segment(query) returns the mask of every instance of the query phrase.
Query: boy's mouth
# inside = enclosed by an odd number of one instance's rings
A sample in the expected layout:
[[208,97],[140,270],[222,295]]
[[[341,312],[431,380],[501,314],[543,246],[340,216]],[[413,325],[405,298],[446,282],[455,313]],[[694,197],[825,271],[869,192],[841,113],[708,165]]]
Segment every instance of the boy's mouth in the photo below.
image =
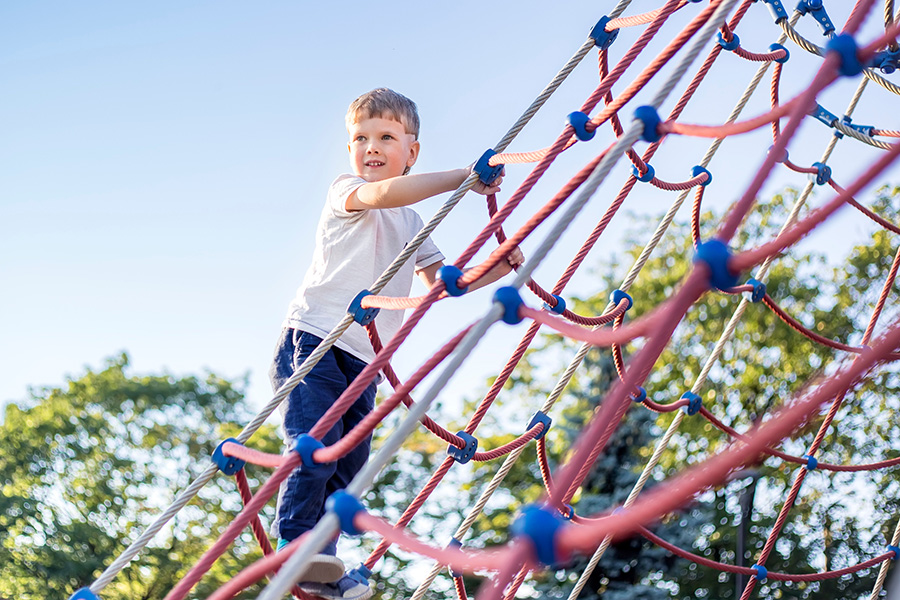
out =
[[380,167],[385,165],[385,163],[380,161],[368,161],[363,164],[368,167]]

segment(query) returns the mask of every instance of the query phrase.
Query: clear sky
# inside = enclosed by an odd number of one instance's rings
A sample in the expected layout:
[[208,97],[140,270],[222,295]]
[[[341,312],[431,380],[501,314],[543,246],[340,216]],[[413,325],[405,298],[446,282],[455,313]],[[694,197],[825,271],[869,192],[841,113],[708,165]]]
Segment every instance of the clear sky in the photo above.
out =
[[[387,85],[416,100],[423,120],[419,172],[467,165],[496,142],[584,40],[588,31],[614,2],[476,2],[310,3],[273,0],[266,2],[7,2],[0,5],[0,290],[0,403],[26,398],[28,386],[58,385],[120,352],[129,352],[135,372],[202,374],[206,368],[229,378],[250,373],[250,401],[260,405],[271,398],[266,372],[285,310],[309,262],[317,218],[329,181],[348,168],[343,117],[348,103],[365,90]],[[771,135],[765,130],[726,142],[711,168],[715,179],[706,196],[709,206],[722,209],[735,200],[764,157]],[[485,292],[439,305],[394,361],[402,377],[459,328],[484,313],[490,293]],[[531,150],[547,146],[597,83],[596,54],[592,53],[510,149]],[[681,121],[713,124],[724,121],[757,65],[723,54]],[[540,270],[537,279],[549,288],[627,176],[620,165]],[[511,220],[508,231],[519,225],[612,138],[606,127],[592,144],[581,144],[561,158]],[[496,328],[447,397],[469,394],[500,367],[524,329]],[[467,196],[433,236],[448,258],[455,258],[487,220],[483,197]],[[653,164],[662,179],[683,181],[709,142],[679,138],[666,143]],[[872,225],[854,213],[843,212],[841,221],[814,235],[809,244],[830,251],[871,235]],[[870,84],[854,121],[897,129],[898,97]],[[780,34],[762,3],[753,5],[739,32],[745,48],[762,52]],[[846,185],[879,152],[846,139],[832,160],[836,180]],[[791,148],[792,160],[807,165],[819,159],[831,132],[809,118]],[[819,61],[793,46],[781,96],[786,100],[809,82]],[[702,5],[690,5],[675,16],[613,91],[620,91]],[[625,209],[659,216],[675,196],[640,186]],[[619,216],[588,262],[601,272],[627,219]],[[833,113],[842,114],[857,80],[842,82],[819,99]],[[768,181],[766,192],[806,181],[782,168]],[[529,166],[510,166],[501,203],[529,171]],[[610,53],[617,61],[641,31],[624,30]],[[751,116],[768,110],[767,80],[745,114]],[[584,294],[599,292],[589,272],[573,281],[572,290]],[[662,81],[657,77],[623,113],[649,101]],[[445,198],[436,198],[417,207],[427,221]],[[821,44],[820,32],[807,17],[799,29]],[[881,14],[873,13],[861,39],[874,37]],[[527,255],[546,231],[546,226],[522,246]],[[627,15],[651,9],[658,3],[636,2]],[[831,17],[842,23],[848,9],[838,4]]]

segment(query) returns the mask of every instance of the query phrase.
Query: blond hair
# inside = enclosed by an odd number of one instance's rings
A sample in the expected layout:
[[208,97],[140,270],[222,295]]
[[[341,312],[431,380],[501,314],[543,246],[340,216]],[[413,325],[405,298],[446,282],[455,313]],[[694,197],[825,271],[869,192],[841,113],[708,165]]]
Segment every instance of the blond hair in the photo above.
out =
[[397,121],[404,125],[406,133],[414,135],[418,139],[420,123],[416,105],[412,100],[388,88],[377,88],[360,96],[350,104],[345,119],[348,129],[350,124],[358,122],[362,118],[389,118]]

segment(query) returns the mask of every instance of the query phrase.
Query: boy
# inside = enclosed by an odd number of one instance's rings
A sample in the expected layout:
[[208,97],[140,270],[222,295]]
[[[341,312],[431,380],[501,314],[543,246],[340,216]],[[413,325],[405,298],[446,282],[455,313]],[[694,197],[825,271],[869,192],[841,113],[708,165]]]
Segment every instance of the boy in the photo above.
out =
[[[350,105],[346,117],[352,174],[341,175],[331,184],[318,226],[313,261],[289,309],[270,373],[273,386],[277,391],[345,314],[350,301],[362,290],[369,288],[423,226],[421,218],[408,206],[435,195],[457,189],[470,174],[470,168],[424,174],[408,175],[419,154],[417,107],[410,99],[383,87],[364,94]],[[354,323],[292,392],[283,408],[283,429],[289,448],[301,433],[308,432],[375,355],[364,328]],[[279,494],[276,524],[280,547],[312,528],[324,513],[324,500],[336,490],[344,489],[368,459],[370,438],[339,461],[312,469],[298,468],[283,484]],[[371,588],[344,575],[344,565],[335,555],[336,541],[314,558],[301,580],[301,589],[325,598],[362,600],[372,595]],[[429,238],[380,293],[389,296],[409,296],[414,273],[431,287],[445,258]],[[335,443],[373,409],[376,387],[374,381],[321,441],[327,446]],[[388,341],[402,324],[402,311],[382,310],[376,319],[381,340]],[[518,249],[471,288],[477,288],[497,280],[524,261]],[[500,177],[490,187],[478,182],[473,191],[486,195],[499,191]]]

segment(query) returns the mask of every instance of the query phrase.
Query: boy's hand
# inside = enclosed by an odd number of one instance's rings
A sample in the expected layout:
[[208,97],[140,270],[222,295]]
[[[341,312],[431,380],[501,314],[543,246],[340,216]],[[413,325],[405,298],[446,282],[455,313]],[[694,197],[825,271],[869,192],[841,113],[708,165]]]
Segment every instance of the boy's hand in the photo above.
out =
[[520,248],[517,246],[507,255],[506,259],[512,269],[516,269],[522,265],[525,261],[525,257]]
[[[500,191],[500,185],[503,179],[503,175],[505,175],[505,169],[503,169],[500,176],[499,176],[489,185],[484,184],[479,178],[471,190],[476,193],[487,196],[488,195],[495,194]],[[474,163],[467,168],[468,173],[466,174],[473,172]]]

